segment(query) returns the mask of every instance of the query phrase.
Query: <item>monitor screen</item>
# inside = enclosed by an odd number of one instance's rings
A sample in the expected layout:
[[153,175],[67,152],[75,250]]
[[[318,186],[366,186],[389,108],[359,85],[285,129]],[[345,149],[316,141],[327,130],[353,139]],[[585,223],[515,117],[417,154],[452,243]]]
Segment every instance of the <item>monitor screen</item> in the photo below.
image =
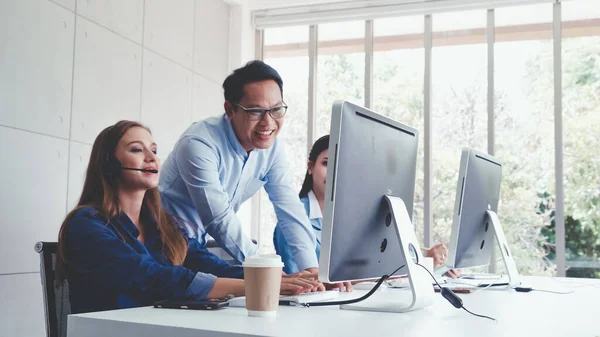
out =
[[447,266],[453,268],[465,268],[489,265],[491,261],[493,251],[496,244],[494,229],[486,212],[489,210],[497,213],[502,173],[502,165],[499,160],[487,154],[466,148],[462,152],[457,187],[451,237],[448,247],[449,251]]
[[[387,195],[400,197],[406,205],[408,214],[412,220],[418,141],[418,131],[414,128],[391,119],[364,108],[345,101],[336,101],[333,106],[330,135],[328,168],[326,180],[325,209],[323,221],[320,263],[320,280],[334,282],[379,278],[405,264],[405,257],[401,250],[397,232],[391,220],[391,214],[382,196]],[[401,269],[396,274],[407,273]],[[416,257],[420,254],[413,250]]]

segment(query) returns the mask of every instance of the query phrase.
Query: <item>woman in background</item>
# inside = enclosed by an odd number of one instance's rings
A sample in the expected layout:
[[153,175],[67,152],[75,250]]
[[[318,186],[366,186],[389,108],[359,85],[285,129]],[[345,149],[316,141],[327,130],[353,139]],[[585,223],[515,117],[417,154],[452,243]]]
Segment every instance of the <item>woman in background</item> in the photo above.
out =
[[[157,187],[160,167],[156,144],[149,130],[138,123],[130,121],[121,121],[101,131],[94,143],[82,193],[76,208],[68,214],[60,229],[56,266],[57,280],[59,284],[68,278],[72,313],[79,313],[150,305],[158,300],[212,299],[244,295],[243,269],[221,260],[204,248],[194,239],[187,237],[180,222],[162,209]],[[324,288],[319,282],[298,278],[282,278],[281,294],[294,294]]]
[[[321,234],[325,195],[328,157],[329,134],[318,139],[314,144],[310,152],[305,178],[299,194],[300,199],[304,205],[317,240],[316,249],[315,253],[319,259],[320,255]],[[289,274],[299,272],[290,250],[280,230],[277,225],[274,232],[274,245],[277,253],[281,256],[284,263],[284,271]],[[425,250],[426,256],[434,258],[434,268],[444,264],[447,257],[447,247],[443,244],[439,243],[430,248]],[[450,270],[447,275],[453,278],[460,276],[458,270]]]

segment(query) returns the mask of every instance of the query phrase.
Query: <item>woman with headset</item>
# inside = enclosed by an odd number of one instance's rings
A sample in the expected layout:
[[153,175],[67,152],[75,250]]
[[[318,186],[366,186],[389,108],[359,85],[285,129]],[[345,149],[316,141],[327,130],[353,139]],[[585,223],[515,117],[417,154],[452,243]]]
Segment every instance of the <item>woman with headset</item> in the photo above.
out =
[[[163,210],[157,186],[160,163],[157,153],[157,148],[149,129],[136,122],[122,121],[101,131],[94,143],[82,193],[77,206],[67,216],[60,228],[56,266],[57,280],[59,284],[68,278],[72,313],[79,313],[150,305],[159,300],[209,299],[244,295],[243,269],[239,266],[230,265],[205,249],[194,239],[187,236],[181,221]],[[297,294],[303,292],[323,289],[323,285],[316,281],[301,278],[287,277],[281,279],[281,294]]]

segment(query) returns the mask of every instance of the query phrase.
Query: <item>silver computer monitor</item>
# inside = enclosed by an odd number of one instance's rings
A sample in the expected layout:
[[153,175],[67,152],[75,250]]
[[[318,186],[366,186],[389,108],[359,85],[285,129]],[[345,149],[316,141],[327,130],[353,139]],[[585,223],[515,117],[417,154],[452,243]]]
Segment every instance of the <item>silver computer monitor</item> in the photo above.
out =
[[520,276],[505,236],[501,223],[497,214],[498,210],[502,172],[502,164],[500,160],[490,155],[465,147],[462,152],[457,186],[451,238],[448,246],[449,252],[445,268],[466,268],[490,265],[493,255],[494,247],[498,247],[507,272],[509,286],[517,286],[521,283]]
[[502,172],[502,164],[497,158],[465,147],[462,152],[457,185],[451,237],[448,247],[449,251],[447,262],[447,267],[458,268],[466,268],[490,265],[493,250],[496,245],[494,230],[489,221],[488,210],[497,213],[499,200]]
[[[410,126],[400,123],[362,107],[343,101],[337,101],[333,104],[330,136],[328,170],[326,180],[326,195],[322,234],[322,243],[320,259],[320,278],[325,281],[335,282],[378,278],[405,264],[405,256],[400,247],[396,230],[392,225],[391,216],[383,197],[389,195],[400,197],[404,203],[410,219],[412,219],[418,142],[418,130]],[[397,272],[406,274],[406,269]]]

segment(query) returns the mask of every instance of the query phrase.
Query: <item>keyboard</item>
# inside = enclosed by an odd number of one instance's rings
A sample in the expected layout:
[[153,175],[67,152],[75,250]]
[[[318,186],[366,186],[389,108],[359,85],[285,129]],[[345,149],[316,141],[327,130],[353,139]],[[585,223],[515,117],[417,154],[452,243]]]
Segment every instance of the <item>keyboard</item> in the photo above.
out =
[[296,295],[286,296],[280,296],[280,304],[284,304],[285,302],[296,303],[307,303],[314,302],[331,300],[336,298],[340,295],[338,290],[327,290],[329,291],[309,292]]
[[[292,305],[297,304],[314,302],[321,301],[333,300],[339,296],[339,291],[335,290],[328,290],[330,291],[325,291],[306,293],[301,294],[297,295],[284,296],[280,296],[280,304],[287,305]],[[228,301],[230,307],[245,307],[245,297],[236,297]]]
[[501,274],[481,273],[473,273],[471,274],[462,274],[460,278],[464,279],[481,280],[497,280],[502,278]]
[[500,286],[504,286],[508,285],[508,279],[502,274],[500,278],[490,279],[476,279],[460,278],[456,279],[448,278],[446,280],[446,284],[449,285],[449,284],[462,285],[476,287]]

